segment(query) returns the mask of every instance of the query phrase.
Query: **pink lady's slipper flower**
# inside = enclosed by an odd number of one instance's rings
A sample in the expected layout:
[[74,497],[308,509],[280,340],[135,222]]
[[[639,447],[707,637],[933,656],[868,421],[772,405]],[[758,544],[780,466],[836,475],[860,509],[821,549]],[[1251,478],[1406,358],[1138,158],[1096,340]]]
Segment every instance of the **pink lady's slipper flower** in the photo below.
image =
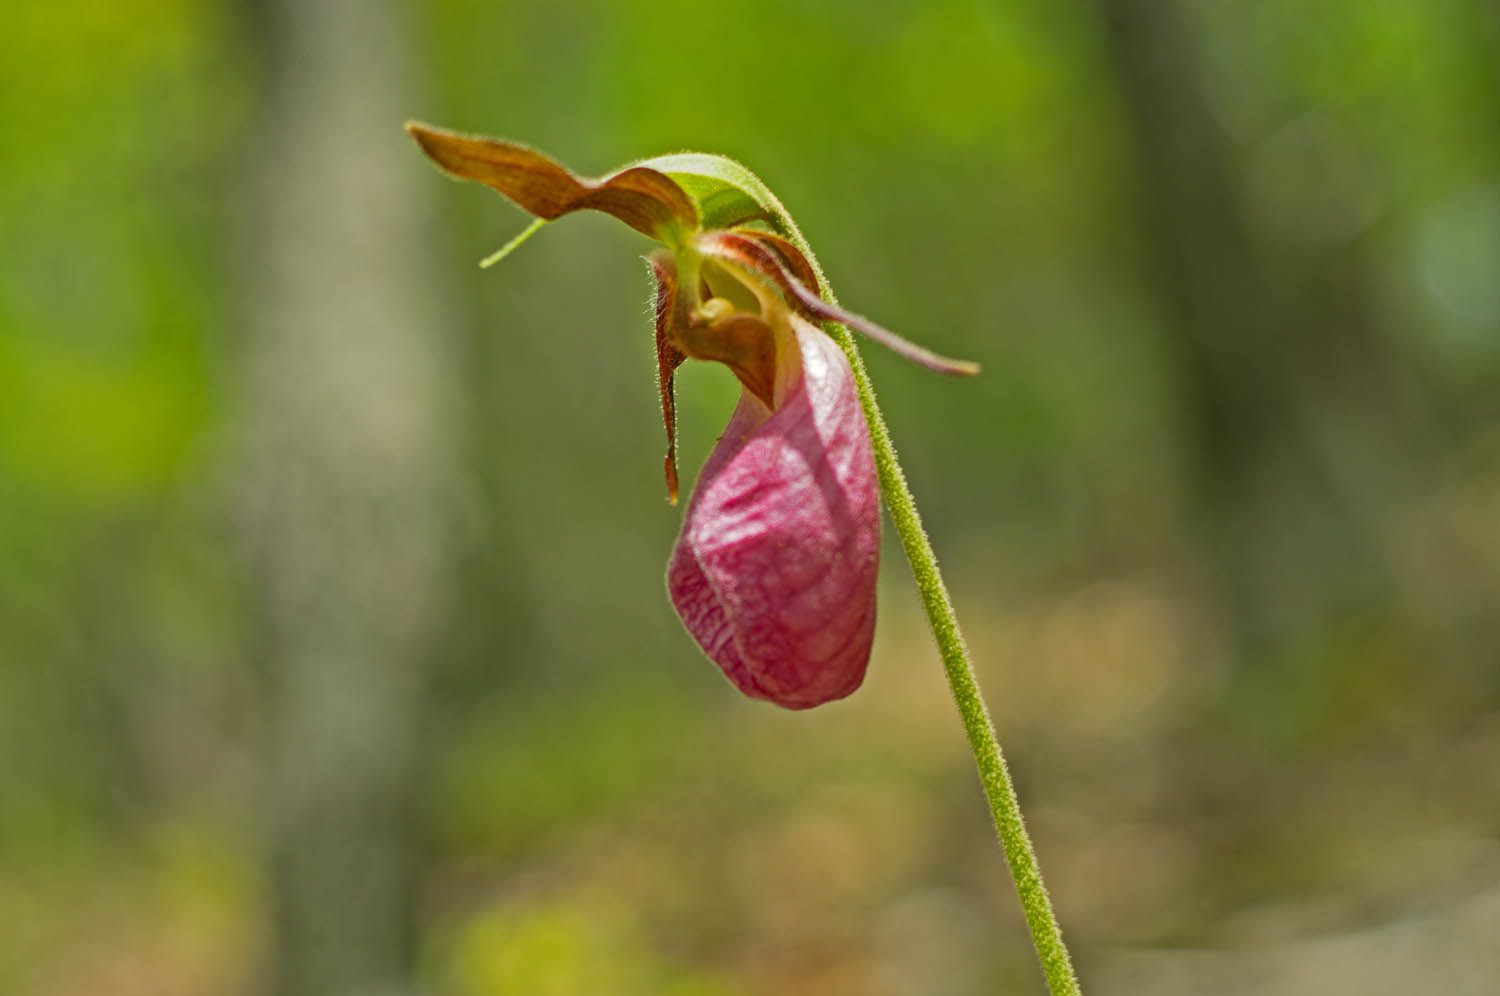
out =
[[880,523],[877,479],[867,429],[846,357],[832,340],[797,314],[785,324],[784,384],[769,406],[747,388],[724,434],[701,470],[667,573],[668,590],[675,608],[704,651],[744,693],[792,708],[807,708],[851,693],[863,680],[874,632]]
[[848,695],[862,683],[873,639],[880,526],[877,474],[856,381],[844,352],[813,320],[834,321],[862,331],[925,366],[947,373],[970,374],[978,367],[937,356],[825,301],[818,295],[819,279],[783,212],[743,168],[719,157],[686,154],[642,162],[597,181],[582,180],[542,154],[518,145],[408,124],[408,131],[438,164],[457,177],[483,182],[545,221],[588,207],[610,214],[665,245],[649,257],[657,284],[656,337],[661,399],[668,443],[665,467],[670,500],[677,502],[673,373],[688,358],[719,362],[733,370],[743,387],[740,403],[698,477],[668,569],[667,586],[674,607],[699,646],[744,693],[793,709],[808,708]]

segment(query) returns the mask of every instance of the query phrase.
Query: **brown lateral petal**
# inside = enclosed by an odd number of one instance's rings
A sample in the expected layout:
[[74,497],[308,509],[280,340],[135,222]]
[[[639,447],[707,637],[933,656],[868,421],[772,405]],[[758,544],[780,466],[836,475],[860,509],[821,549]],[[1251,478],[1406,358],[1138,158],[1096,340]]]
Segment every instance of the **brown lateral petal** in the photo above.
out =
[[534,215],[550,220],[577,210],[590,209],[606,212],[646,235],[664,242],[699,228],[697,206],[678,184],[661,172],[647,167],[631,167],[597,181],[582,179],[543,154],[517,144],[489,138],[466,135],[410,121],[405,127],[429,157],[453,176],[486,184]]
[[675,346],[670,335],[677,303],[677,284],[674,260],[669,253],[660,250],[651,254],[649,261],[657,282],[655,302],[655,331],[661,403],[668,445],[664,465],[670,504],[677,504],[679,491],[675,439],[675,407],[674,384],[675,370],[686,358],[685,354]]
[[838,322],[867,336],[906,359],[935,372],[953,376],[973,376],[981,371],[977,363],[945,357],[909,341],[862,316],[849,312],[822,299],[815,288],[806,285],[792,273],[775,251],[742,230],[707,231],[697,237],[696,244],[707,256],[734,264],[772,279],[794,308],[810,318]]
[[796,279],[805,287],[815,292],[819,290],[818,278],[811,265],[798,248],[789,240],[778,234],[751,228],[739,228],[731,230],[737,234],[750,238],[773,250]]

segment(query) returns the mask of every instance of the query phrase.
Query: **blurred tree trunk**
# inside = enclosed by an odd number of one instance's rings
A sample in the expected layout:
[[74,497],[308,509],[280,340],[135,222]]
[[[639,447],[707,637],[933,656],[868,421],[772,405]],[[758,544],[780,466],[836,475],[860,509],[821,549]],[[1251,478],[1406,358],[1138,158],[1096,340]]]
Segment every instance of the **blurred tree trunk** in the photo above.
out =
[[423,237],[437,183],[400,129],[412,107],[402,6],[392,0],[260,0],[252,10],[263,33],[268,94],[253,158],[242,415],[249,453],[245,463],[243,532],[253,557],[262,613],[261,648],[271,686],[269,808],[272,827],[272,988],[285,996],[336,996],[410,991],[415,876],[409,824],[419,767],[425,675],[432,667],[438,622],[447,602],[448,382],[440,310],[429,296]]
[[1264,650],[1315,620],[1337,618],[1336,603],[1383,588],[1386,569],[1373,532],[1412,455],[1413,396],[1370,316],[1361,256],[1318,264],[1323,279],[1297,294],[1269,281],[1255,254],[1233,172],[1233,152],[1206,105],[1194,35],[1175,0],[1099,0],[1106,19],[1110,54],[1137,137],[1140,181],[1149,246],[1181,364],[1178,372],[1203,507],[1205,541],[1215,562],[1241,651]]

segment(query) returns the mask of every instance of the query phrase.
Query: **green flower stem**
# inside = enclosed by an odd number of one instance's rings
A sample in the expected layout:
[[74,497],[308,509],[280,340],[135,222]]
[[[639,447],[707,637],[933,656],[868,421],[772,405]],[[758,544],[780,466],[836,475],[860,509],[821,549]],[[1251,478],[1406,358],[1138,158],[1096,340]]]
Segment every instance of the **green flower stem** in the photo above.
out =
[[955,702],[960,714],[1042,969],[1052,996],[1081,996],[1081,990],[1052,905],[995,730],[979,689],[946,587],[855,343],[847,330],[830,322],[830,332],[849,358],[871,435],[881,489],[915,577]]
[[[1052,996],[1083,996],[1063,938],[991,719],[985,705],[935,555],[920,518],[859,351],[849,328],[832,321],[823,325],[848,357],[869,429],[882,493],[913,571],[991,810],[996,829],[1014,880],[1030,934]],[[726,168],[741,171],[730,175],[741,188],[750,191],[779,224],[779,228],[806,256],[817,278],[819,294],[831,304],[838,303],[813,251],[781,203],[754,175],[731,161]]]

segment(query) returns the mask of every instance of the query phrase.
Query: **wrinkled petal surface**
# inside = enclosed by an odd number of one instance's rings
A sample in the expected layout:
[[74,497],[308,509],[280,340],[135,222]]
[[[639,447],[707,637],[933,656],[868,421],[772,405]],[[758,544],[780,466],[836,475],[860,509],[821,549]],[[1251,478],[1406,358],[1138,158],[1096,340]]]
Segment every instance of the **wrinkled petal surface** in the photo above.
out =
[[851,694],[863,681],[874,632],[880,520],[877,479],[867,429],[846,358],[833,341],[800,317],[791,319],[802,360],[802,378],[773,413],[747,392],[699,476],[667,574],[670,597],[688,629],[706,653],[744,693],[795,709],[807,708]]

